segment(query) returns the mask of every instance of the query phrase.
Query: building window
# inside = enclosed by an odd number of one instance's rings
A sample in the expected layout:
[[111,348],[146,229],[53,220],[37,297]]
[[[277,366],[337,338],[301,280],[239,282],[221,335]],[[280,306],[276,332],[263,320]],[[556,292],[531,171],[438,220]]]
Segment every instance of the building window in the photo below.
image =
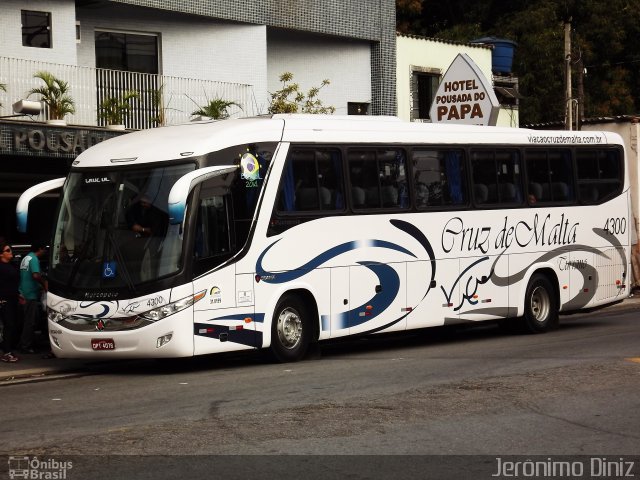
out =
[[96,53],[96,68],[154,74],[158,74],[158,39],[157,35],[97,31],[95,47]]
[[21,10],[22,34],[22,44],[27,47],[48,48],[52,48],[51,35],[51,13],[45,12]]
[[439,84],[440,74],[430,71],[424,71],[420,70],[413,70],[411,81],[411,93],[412,99],[411,120],[430,120],[429,112]]
[[369,107],[369,103],[348,102],[348,115],[368,115]]

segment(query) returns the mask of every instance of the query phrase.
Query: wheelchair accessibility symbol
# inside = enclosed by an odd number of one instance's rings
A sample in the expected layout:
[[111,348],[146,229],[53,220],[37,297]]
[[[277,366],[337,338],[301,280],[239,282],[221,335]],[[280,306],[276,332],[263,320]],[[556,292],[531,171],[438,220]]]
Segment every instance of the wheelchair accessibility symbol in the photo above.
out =
[[103,263],[103,267],[102,276],[104,278],[114,278],[116,275],[116,262],[114,261],[108,261]]

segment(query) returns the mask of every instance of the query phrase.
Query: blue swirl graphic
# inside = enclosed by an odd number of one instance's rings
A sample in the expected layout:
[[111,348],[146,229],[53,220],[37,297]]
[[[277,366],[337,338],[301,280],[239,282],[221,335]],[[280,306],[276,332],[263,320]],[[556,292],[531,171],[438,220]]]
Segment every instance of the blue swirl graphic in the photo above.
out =
[[[394,300],[398,293],[400,285],[399,276],[393,268],[387,265],[371,261],[362,261],[357,263],[368,268],[378,277],[379,283],[383,288],[381,292],[376,294],[367,302],[351,310],[337,314],[333,318],[336,330],[356,326],[374,319],[388,308]],[[271,248],[275,246],[279,239],[263,251],[256,262],[256,272],[266,283],[279,284],[297,279],[305,275],[311,270],[320,266],[339,255],[359,248],[370,247],[386,248],[403,253],[415,258],[414,254],[402,246],[384,240],[369,240],[362,242],[353,241],[344,243],[331,248],[312,259],[301,267],[285,272],[275,274],[264,269],[262,263],[264,258]],[[323,330],[328,330],[330,326],[330,316],[322,315],[321,322]],[[373,307],[367,310],[367,306]]]
[[405,248],[390,242],[379,240],[370,240],[363,242],[350,241],[334,247],[320,254],[305,264],[295,269],[289,271],[276,274],[265,270],[262,265],[263,260],[269,250],[281,240],[277,240],[263,251],[257,261],[256,268],[256,272],[262,279],[265,283],[279,284],[288,282],[299,278],[305,275],[310,271],[320,266],[335,257],[346,252],[365,247],[375,247],[391,249],[408,255],[415,258],[417,257]]
[[[80,308],[87,308],[91,306],[96,304],[100,305],[103,309],[101,313],[93,315],[89,314],[85,314],[79,313],[73,316],[84,319],[104,318],[110,313],[111,309],[109,305],[104,303],[96,302],[83,302],[80,304]],[[117,311],[117,303],[115,309]]]
[[359,306],[341,315],[341,322],[347,319],[348,325],[337,325],[337,328],[351,328],[372,320],[384,312],[392,303],[396,297],[400,286],[400,279],[395,269],[385,264],[374,262],[357,262],[369,269],[378,277],[379,283],[383,287],[381,292],[374,295],[371,299]]

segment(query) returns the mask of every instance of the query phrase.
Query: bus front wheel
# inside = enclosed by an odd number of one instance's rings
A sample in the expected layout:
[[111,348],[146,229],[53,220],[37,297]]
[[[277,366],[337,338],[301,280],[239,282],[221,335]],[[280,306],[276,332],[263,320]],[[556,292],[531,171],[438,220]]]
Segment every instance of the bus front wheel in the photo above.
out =
[[530,280],[526,291],[523,324],[526,331],[530,333],[542,333],[554,328],[558,325],[558,319],[559,303],[556,292],[550,280],[545,276],[541,274],[535,274]]
[[279,301],[274,314],[271,331],[272,336],[271,341],[271,350],[276,359],[281,362],[291,362],[301,360],[307,351],[310,340],[310,316],[308,310],[298,297],[291,295],[285,295]]

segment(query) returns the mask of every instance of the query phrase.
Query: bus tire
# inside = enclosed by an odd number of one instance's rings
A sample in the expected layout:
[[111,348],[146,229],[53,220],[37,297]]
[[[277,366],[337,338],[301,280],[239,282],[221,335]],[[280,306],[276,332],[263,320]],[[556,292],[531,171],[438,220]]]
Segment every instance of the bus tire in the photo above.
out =
[[540,274],[534,274],[530,280],[526,290],[524,310],[524,315],[522,325],[527,333],[543,333],[558,326],[558,321],[559,303],[557,295],[552,283],[547,276]]
[[289,294],[282,296],[275,309],[271,330],[271,351],[278,362],[293,362],[301,360],[306,354],[311,338],[311,315],[308,310],[299,297]]

